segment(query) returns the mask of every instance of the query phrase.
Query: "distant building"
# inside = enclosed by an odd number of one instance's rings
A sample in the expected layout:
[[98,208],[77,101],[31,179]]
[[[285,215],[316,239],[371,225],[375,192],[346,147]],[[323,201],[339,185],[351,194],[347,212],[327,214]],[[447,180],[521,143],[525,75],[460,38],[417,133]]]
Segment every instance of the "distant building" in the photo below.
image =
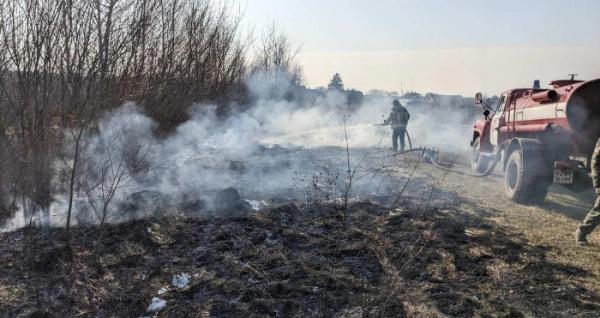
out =
[[460,95],[443,95],[431,93],[425,94],[425,101],[430,104],[434,106],[447,107],[461,107],[464,102],[464,97]]

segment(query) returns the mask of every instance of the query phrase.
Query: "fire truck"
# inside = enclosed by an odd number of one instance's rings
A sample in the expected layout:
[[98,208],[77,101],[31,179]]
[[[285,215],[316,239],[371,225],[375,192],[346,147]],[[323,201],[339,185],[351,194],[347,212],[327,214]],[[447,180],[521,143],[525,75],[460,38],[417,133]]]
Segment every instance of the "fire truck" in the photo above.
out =
[[589,178],[585,170],[590,168],[590,160],[595,144],[600,136],[600,79],[585,81],[575,79],[576,74],[571,74],[570,79],[552,81],[548,89],[539,88],[539,81],[534,82],[533,88],[520,88],[508,90],[500,95],[497,103],[490,106],[478,92],[474,102],[484,108],[484,118],[474,123],[473,127],[471,167],[480,174],[489,174],[499,162],[502,166],[506,196],[516,202],[526,204],[538,204],[543,202],[552,183],[565,184],[573,184],[576,180],[576,176],[584,175]]

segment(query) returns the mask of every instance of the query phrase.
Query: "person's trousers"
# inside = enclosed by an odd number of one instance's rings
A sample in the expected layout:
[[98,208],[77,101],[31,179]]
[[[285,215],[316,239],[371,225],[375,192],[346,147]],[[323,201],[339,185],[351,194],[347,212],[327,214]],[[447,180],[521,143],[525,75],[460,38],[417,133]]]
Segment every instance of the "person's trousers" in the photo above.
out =
[[395,128],[393,129],[392,138],[392,142],[394,151],[398,151],[398,140],[399,138],[400,142],[401,151],[404,151],[405,147],[405,140],[406,128]]
[[598,197],[593,208],[590,211],[582,223],[579,227],[579,229],[584,236],[590,234],[599,224],[600,226],[600,197]]

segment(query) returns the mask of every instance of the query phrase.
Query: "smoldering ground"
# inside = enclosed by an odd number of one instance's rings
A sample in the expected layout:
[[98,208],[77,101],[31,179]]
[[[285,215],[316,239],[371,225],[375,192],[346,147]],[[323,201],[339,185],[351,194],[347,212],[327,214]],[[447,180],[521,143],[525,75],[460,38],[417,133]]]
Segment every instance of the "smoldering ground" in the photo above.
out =
[[[335,200],[343,196],[352,181],[349,197],[387,197],[398,191],[401,181],[390,177],[384,171],[395,164],[389,148],[391,141],[390,128],[374,126],[389,114],[392,98],[368,96],[359,107],[350,107],[345,94],[335,91],[326,92],[306,105],[285,97],[295,89],[283,75],[259,74],[249,80],[248,87],[255,100],[245,111],[232,114],[226,118],[217,118],[215,106],[196,104],[190,108],[190,120],[182,124],[170,136],[158,138],[154,134],[157,124],[133,102],[128,102],[103,117],[95,129],[89,131],[82,144],[81,163],[78,168],[73,222],[81,224],[96,224],[100,222],[118,222],[160,214],[197,213],[221,214],[229,209],[219,207],[219,200],[236,200],[244,206],[232,206],[236,209],[259,208],[272,202],[293,201],[302,204],[311,204],[316,200]],[[412,117],[408,128],[414,145],[426,145],[440,148],[444,151],[463,152],[467,150],[470,133],[467,125],[469,115],[449,109],[434,109],[427,105],[412,105],[408,107]],[[72,166],[73,142],[68,137],[65,143],[65,159],[56,161],[56,170],[61,171],[56,180],[62,190],[48,211],[38,211],[36,216],[21,209],[3,227],[4,231],[18,229],[29,223],[62,226],[65,222],[68,200],[64,176]],[[231,195],[218,198],[228,188]]]

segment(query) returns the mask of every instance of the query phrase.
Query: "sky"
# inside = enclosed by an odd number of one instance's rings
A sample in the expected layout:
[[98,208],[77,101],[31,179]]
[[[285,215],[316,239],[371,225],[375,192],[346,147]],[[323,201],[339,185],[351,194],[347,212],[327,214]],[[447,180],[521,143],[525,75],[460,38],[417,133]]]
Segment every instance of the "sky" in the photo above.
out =
[[334,73],[340,73],[347,87],[367,91],[375,89],[471,95],[478,91],[492,95],[513,87],[530,86],[534,79],[540,79],[543,83],[575,73],[585,79],[600,78],[600,1],[594,0],[534,0],[412,0],[237,0],[243,12],[243,26],[257,36],[273,23],[301,48],[298,59],[303,68],[306,85],[313,87],[325,86]]

